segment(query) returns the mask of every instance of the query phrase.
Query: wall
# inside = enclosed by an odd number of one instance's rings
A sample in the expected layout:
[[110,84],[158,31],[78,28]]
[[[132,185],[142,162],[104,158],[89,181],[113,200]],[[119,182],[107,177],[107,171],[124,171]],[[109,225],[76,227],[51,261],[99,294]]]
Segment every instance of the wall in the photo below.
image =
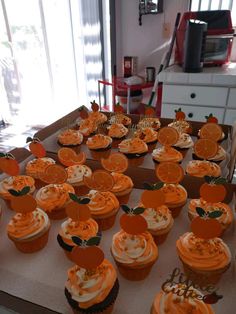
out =
[[164,21],[171,23],[170,36],[171,38],[177,12],[183,12],[188,10],[188,0],[164,0],[164,12],[156,15],[146,15],[142,17],[142,26],[139,26],[138,17],[138,12],[139,0],[116,0],[116,35],[117,47],[116,51],[117,55],[117,72],[119,76],[122,75],[122,64],[123,56],[129,55],[134,56],[138,56],[138,70],[139,74],[145,76],[145,68],[148,66],[153,66],[158,69],[164,52],[167,50],[170,39],[164,39],[162,35],[162,29]]

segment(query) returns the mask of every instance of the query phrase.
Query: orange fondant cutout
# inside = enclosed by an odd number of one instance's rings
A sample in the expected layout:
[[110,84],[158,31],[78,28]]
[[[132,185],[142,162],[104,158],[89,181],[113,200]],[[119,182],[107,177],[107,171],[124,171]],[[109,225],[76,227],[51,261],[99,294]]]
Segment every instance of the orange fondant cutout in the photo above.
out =
[[175,110],[175,116],[176,120],[185,120],[186,115],[185,114],[181,109],[180,107],[178,110]]
[[18,163],[13,155],[9,153],[0,153],[0,170],[11,176],[15,176],[19,175],[20,171],[20,168]]
[[74,221],[85,221],[92,217],[91,216],[89,208],[86,204],[88,204],[90,200],[89,198],[79,198],[76,194],[70,193],[69,192],[70,199],[73,201],[66,206],[66,210],[67,216],[73,220]]
[[9,190],[10,194],[14,196],[13,197],[11,200],[11,206],[13,210],[19,213],[25,214],[33,211],[37,208],[37,203],[33,196],[27,193],[31,192],[30,191],[30,187],[29,186],[25,186],[21,191],[17,191],[12,189]]
[[117,113],[123,113],[123,108],[120,104],[119,101],[114,107],[114,112]]
[[99,111],[99,106],[95,101],[94,99],[93,102],[89,102],[91,103],[91,108],[93,112],[95,112]]
[[120,153],[116,152],[118,153],[111,153],[107,159],[102,158],[101,161],[101,163],[104,169],[110,172],[115,172],[122,173],[126,171],[128,167],[128,160],[126,156],[124,154]]
[[158,141],[164,146],[170,146],[176,144],[179,139],[179,135],[178,131],[174,128],[170,127],[162,127],[158,132]]
[[216,117],[215,118],[211,112],[209,115],[210,116],[205,116],[205,117],[207,121],[207,123],[218,123],[218,119]]
[[227,191],[225,187],[222,183],[226,183],[226,181],[225,179],[220,177],[216,178],[214,177],[210,177],[206,176],[205,179],[207,182],[201,185],[200,190],[200,197],[206,201],[207,202],[212,203],[216,203],[224,201],[225,197],[226,197]]
[[61,184],[66,182],[67,178],[67,173],[63,167],[55,164],[52,164],[47,167],[43,173],[39,173],[39,179],[44,182],[48,184]]
[[196,210],[199,216],[193,219],[191,223],[191,229],[195,236],[201,238],[206,239],[206,240],[220,236],[222,232],[222,228],[220,223],[219,222],[216,218],[222,216],[222,211],[205,212],[203,208],[197,207]]
[[92,174],[91,177],[85,176],[83,178],[85,185],[91,189],[97,190],[103,192],[111,190],[114,185],[114,180],[112,175],[108,172],[107,171],[98,169],[99,170],[95,170]]
[[60,162],[64,165],[68,167],[69,166],[76,165],[80,165],[84,164],[86,160],[86,156],[84,152],[77,154],[76,153],[73,149],[65,147],[64,147],[58,150],[58,158]]
[[204,138],[213,140],[214,141],[218,141],[222,139],[222,130],[221,126],[215,123],[208,123],[204,125],[203,125],[201,129],[200,130],[200,138]]
[[102,250],[98,247],[100,240],[100,237],[96,236],[91,238],[87,240],[82,240],[81,238],[73,236],[72,239],[74,243],[78,245],[79,246],[74,247],[71,253],[70,259],[76,264],[80,267],[87,269],[94,269],[96,268],[103,262],[104,258],[104,254]]
[[218,150],[218,143],[210,139],[204,138],[206,139],[200,139],[195,142],[193,149],[196,156],[203,159],[208,159],[213,157],[217,154]]
[[88,220],[91,216],[89,208],[85,204],[81,204],[74,202],[70,202],[66,207],[66,212],[68,217],[72,219],[74,221],[84,221]]
[[146,106],[145,109],[145,115],[148,116],[154,116],[155,114],[155,109],[151,106]]
[[87,119],[88,117],[88,111],[86,107],[85,106],[81,106],[79,109],[79,116],[83,119]]
[[147,188],[141,195],[141,202],[145,208],[156,208],[165,204],[165,195],[161,189],[163,187],[163,183],[159,183],[152,185],[147,185],[146,183],[145,187]]
[[155,171],[157,178],[162,182],[169,184],[176,184],[183,180],[184,174],[183,168],[177,163],[171,162],[162,162],[156,167]]
[[120,225],[123,230],[127,233],[134,235],[140,234],[146,231],[148,227],[147,223],[144,217],[140,215],[140,214],[144,212],[145,208],[140,207],[134,208],[130,208],[126,205],[121,205],[122,209],[126,212],[120,218]]
[[29,148],[30,152],[35,156],[38,158],[41,158],[46,156],[46,151],[39,139],[35,137],[31,138],[32,137],[27,137],[26,142],[27,143],[29,143],[30,141]]

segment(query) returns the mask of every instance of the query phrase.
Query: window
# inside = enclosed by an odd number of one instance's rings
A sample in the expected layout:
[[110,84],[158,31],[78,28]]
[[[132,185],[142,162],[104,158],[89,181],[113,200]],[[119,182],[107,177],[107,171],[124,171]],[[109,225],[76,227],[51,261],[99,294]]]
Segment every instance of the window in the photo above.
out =
[[193,11],[215,10],[231,10],[231,14],[232,20],[233,25],[236,26],[236,0],[191,0],[190,3],[190,10]]
[[[8,122],[24,121],[29,125],[41,124],[46,125],[82,105],[89,106],[92,100],[98,101],[98,79],[103,79],[110,76],[111,67],[109,30],[111,25],[107,25],[110,21],[109,0],[20,0],[1,0],[0,9],[0,101],[0,118]],[[102,105],[105,98],[102,92]],[[106,32],[106,39],[103,32]]]

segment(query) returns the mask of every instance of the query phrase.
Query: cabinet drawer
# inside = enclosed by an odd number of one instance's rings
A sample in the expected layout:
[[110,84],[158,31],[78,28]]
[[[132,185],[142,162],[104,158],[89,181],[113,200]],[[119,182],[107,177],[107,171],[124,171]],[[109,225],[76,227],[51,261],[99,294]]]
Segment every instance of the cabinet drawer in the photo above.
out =
[[173,104],[167,104],[163,103],[162,106],[161,113],[161,117],[174,119],[175,117],[175,110],[181,107],[182,111],[184,111],[186,115],[186,120],[193,121],[207,122],[206,121],[205,116],[207,116],[211,113],[216,117],[218,118],[219,123],[222,123],[223,121],[224,109],[222,108],[211,108],[195,106],[188,106],[182,105],[184,106]]
[[235,124],[233,123],[236,122],[236,108],[235,110],[231,109],[227,109],[226,112],[224,122],[224,124],[231,125]]
[[236,108],[236,88],[230,88],[228,103],[228,107],[231,107]]
[[163,103],[177,103],[181,105],[184,104],[194,105],[195,104],[206,106],[222,107],[226,106],[227,94],[228,88],[217,87],[195,86],[171,85],[167,85],[163,84]]

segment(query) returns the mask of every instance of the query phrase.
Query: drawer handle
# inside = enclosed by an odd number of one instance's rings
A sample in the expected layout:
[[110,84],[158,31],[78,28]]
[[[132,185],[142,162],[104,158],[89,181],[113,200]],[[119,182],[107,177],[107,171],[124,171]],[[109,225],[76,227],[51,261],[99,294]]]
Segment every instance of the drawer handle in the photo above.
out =
[[195,93],[191,93],[190,96],[192,99],[196,98],[196,94]]
[[193,116],[193,113],[189,113],[188,116],[190,118],[194,117]]

